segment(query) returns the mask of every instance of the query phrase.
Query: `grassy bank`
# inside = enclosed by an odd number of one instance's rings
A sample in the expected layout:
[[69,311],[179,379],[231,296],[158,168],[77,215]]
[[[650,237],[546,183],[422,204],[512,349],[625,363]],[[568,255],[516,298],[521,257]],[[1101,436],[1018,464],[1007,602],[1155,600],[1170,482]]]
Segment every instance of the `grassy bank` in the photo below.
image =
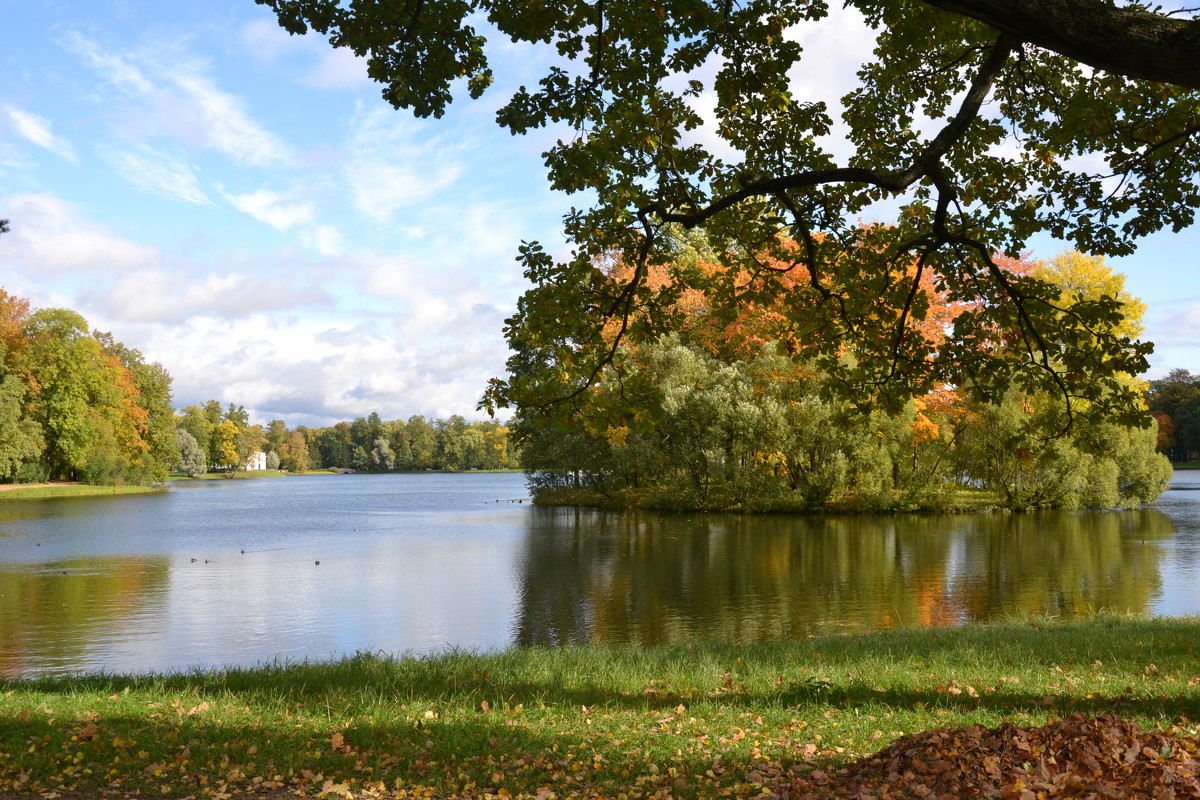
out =
[[63,497],[82,497],[148,493],[162,491],[162,486],[99,486],[80,484],[57,484],[55,485],[37,485],[26,487],[4,488],[0,493],[0,503],[5,500],[54,498]]
[[1034,725],[1071,713],[1115,713],[1154,730],[1177,724],[1189,733],[1200,716],[1200,619],[1102,618],[1085,622],[1044,621],[949,629],[836,636],[760,645],[629,649],[517,650],[489,655],[457,654],[401,660],[363,655],[328,664],[270,665],[256,669],[169,676],[107,676],[0,683],[0,793],[119,792],[217,797],[282,791],[345,796],[438,797],[750,797],[780,783],[792,767],[828,769],[883,747],[900,735],[937,727],[1008,721]]

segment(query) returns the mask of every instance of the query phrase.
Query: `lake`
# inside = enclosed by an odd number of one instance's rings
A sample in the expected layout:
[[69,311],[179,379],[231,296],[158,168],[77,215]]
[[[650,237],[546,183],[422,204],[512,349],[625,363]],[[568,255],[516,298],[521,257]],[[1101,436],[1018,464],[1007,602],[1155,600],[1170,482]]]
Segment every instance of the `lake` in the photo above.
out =
[[171,671],[282,660],[325,659],[365,651],[428,653],[453,648],[769,640],[848,630],[949,625],[1029,615],[1076,617],[1103,611],[1171,615],[1200,613],[1200,472],[1177,472],[1171,490],[1152,508],[1118,512],[1046,512],[1011,515],[779,516],[603,512],[509,502],[528,495],[520,474],[299,476],[282,479],[180,482],[156,494],[0,502],[0,675],[7,677],[94,672]]

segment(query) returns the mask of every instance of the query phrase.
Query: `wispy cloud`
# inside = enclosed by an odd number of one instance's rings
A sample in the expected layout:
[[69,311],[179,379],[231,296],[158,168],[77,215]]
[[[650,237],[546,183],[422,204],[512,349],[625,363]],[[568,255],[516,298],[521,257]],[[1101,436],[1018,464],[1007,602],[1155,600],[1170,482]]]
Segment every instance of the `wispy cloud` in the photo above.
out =
[[73,146],[67,141],[53,134],[50,121],[33,113],[15,109],[9,109],[8,115],[17,134],[28,141],[40,147],[44,148],[73,163],[78,162]]
[[324,256],[337,256],[342,252],[344,244],[342,235],[336,228],[326,225],[316,225],[301,232],[301,241],[304,246]]
[[188,72],[186,67],[177,64],[170,67],[171,82],[181,91],[199,118],[199,122],[205,132],[208,145],[239,162],[258,166],[285,161],[289,156],[289,150],[279,137],[265,129],[250,117],[240,99],[215,87],[210,79],[196,72]]
[[318,61],[309,72],[302,76],[299,82],[310,87],[324,89],[350,89],[369,83],[366,59],[357,56],[347,48],[332,49],[324,42],[319,42],[322,51]]
[[299,202],[291,200],[288,196],[266,189],[260,189],[253,192],[241,194],[228,193],[221,189],[223,196],[237,209],[281,231],[312,221],[316,215],[316,207],[310,202],[303,201]]
[[136,94],[148,94],[155,90],[154,84],[135,66],[127,58],[104,51],[100,47],[77,32],[69,32],[65,39],[66,46],[80,56],[86,64],[101,76],[105,81],[122,90]]
[[261,61],[275,62],[288,57],[312,65],[294,70],[296,83],[313,88],[338,90],[356,88],[370,82],[367,72],[366,59],[357,56],[348,48],[332,48],[326,37],[312,32],[299,36],[289,34],[271,18],[264,17],[245,24],[241,32],[242,43],[250,55]]
[[381,107],[360,108],[351,123],[352,129],[348,144],[351,159],[344,172],[357,207],[371,217],[386,222],[400,209],[420,204],[457,181],[465,170],[460,161],[462,142],[453,145],[439,137],[423,137],[420,123]]
[[[189,57],[182,47],[159,47],[118,54],[110,52],[74,31],[65,37],[66,47],[79,55],[85,64],[100,74],[105,81],[131,97],[148,102],[148,108],[138,113],[140,132],[153,131],[188,132],[205,146],[222,153],[238,163],[259,166],[285,162],[291,157],[290,150],[280,137],[266,129],[251,117],[240,98],[217,87],[207,73],[206,63]],[[166,76],[157,83],[147,75]]]
[[108,152],[108,158],[119,175],[136,187],[151,194],[174,200],[202,205],[211,205],[212,201],[200,187],[196,174],[187,160],[182,157],[162,152],[149,147],[142,147],[136,150],[114,151]]

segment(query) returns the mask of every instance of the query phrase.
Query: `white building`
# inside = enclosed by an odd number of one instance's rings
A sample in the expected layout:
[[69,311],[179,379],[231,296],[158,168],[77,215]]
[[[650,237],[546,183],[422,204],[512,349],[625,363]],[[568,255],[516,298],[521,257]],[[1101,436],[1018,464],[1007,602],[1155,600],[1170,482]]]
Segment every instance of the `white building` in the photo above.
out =
[[247,459],[244,466],[247,471],[258,470],[263,470],[267,469],[267,457],[265,452],[261,451],[255,451]]

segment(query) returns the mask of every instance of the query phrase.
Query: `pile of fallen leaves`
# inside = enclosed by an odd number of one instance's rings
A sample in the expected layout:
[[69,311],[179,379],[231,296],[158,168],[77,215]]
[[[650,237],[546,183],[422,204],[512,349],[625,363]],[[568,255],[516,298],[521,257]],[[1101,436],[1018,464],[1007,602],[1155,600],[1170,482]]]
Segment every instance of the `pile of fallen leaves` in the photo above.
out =
[[932,730],[900,738],[884,750],[832,773],[816,770],[797,776],[776,795],[781,798],[922,798],[936,800],[979,797],[1030,800],[1052,797],[1125,798],[1200,798],[1200,739],[1175,732],[1155,733],[1142,730],[1137,724],[1114,716],[1087,717],[1075,715],[1039,728],[1023,728],[1007,722],[996,728],[976,727]]

